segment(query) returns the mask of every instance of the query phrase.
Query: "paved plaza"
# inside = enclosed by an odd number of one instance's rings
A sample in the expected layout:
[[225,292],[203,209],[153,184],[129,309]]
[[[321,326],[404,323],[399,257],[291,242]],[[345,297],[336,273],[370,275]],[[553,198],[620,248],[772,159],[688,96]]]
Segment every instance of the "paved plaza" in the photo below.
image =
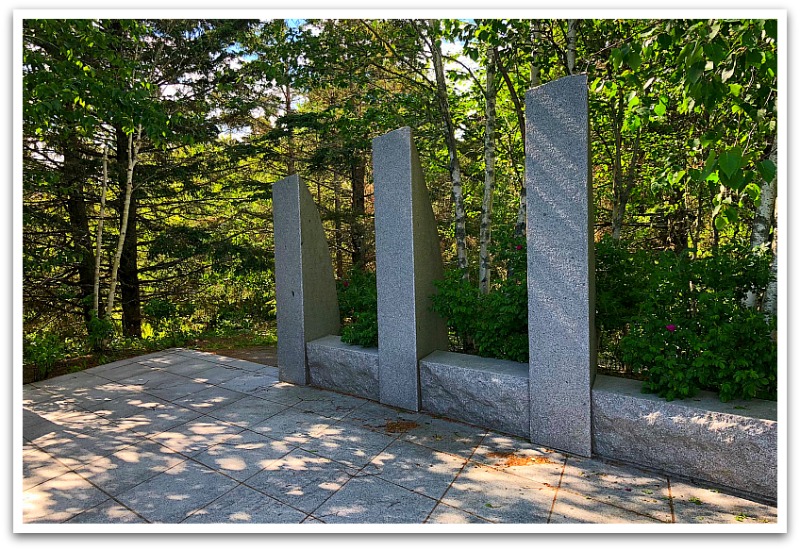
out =
[[22,514],[24,523],[77,524],[215,523],[294,524],[346,523],[353,524],[492,524],[602,523],[607,524],[706,524],[777,523],[777,508],[668,476],[596,459],[587,459],[534,445],[522,439],[420,413],[406,412],[360,398],[278,381],[277,367],[201,352],[174,348],[23,386]]

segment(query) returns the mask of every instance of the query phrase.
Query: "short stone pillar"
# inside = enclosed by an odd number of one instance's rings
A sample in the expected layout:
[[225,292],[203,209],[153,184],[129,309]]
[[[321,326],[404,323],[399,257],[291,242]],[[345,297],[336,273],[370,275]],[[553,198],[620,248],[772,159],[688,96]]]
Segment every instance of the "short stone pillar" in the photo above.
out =
[[330,252],[317,208],[309,191],[296,174],[274,183],[273,188],[273,205],[278,345],[277,356],[280,381],[304,385],[310,383],[306,354],[306,343],[324,336],[339,334],[340,326],[338,302]]
[[443,267],[435,218],[410,128],[404,127],[373,139],[373,153],[377,275],[380,390],[380,403],[415,411],[420,409],[419,359],[436,350],[448,350],[448,336],[445,322],[430,310],[430,297],[437,291],[432,281],[443,278]]
[[584,456],[591,456],[591,388],[596,371],[593,207],[590,154],[587,77],[583,74],[563,78],[532,89],[526,95],[527,261],[529,324],[529,371],[531,440],[536,443]]

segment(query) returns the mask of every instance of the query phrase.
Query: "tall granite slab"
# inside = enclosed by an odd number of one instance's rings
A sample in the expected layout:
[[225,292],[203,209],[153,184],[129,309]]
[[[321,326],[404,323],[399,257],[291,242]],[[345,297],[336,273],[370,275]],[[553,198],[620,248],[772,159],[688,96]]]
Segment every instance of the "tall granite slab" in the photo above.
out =
[[330,253],[317,208],[309,191],[297,175],[292,175],[273,184],[273,199],[278,347],[277,356],[280,380],[291,383],[305,385],[309,383],[309,373],[306,352],[306,343],[325,336],[339,334],[340,326],[337,295]]
[[591,416],[591,388],[596,370],[596,348],[594,322],[594,248],[587,77],[583,74],[563,78],[532,89],[526,95],[527,268],[528,272],[530,421],[531,441],[583,456],[592,456]]
[[380,389],[380,401],[385,404],[416,411],[420,408],[419,359],[438,349],[446,351],[448,344],[446,323],[430,310],[430,298],[436,291],[433,281],[443,277],[443,267],[435,218],[410,128],[404,127],[373,139],[373,154],[377,274]]

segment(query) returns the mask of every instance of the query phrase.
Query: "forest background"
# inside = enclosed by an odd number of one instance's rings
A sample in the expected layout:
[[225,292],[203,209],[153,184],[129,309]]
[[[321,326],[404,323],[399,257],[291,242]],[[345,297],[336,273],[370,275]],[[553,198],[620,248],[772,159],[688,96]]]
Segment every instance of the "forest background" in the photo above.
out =
[[[777,165],[777,20],[585,19],[76,20],[30,19],[23,23],[23,265],[24,357],[34,377],[47,376],[59,363],[78,368],[121,354],[222,340],[274,343],[274,276],[270,184],[295,172],[311,187],[328,232],[333,265],[344,299],[346,322],[371,309],[374,233],[372,222],[371,138],[401,126],[413,127],[436,216],[448,275],[440,287],[439,311],[451,321],[454,349],[526,361],[524,283],[524,93],[529,88],[569,74],[586,73],[589,80],[601,367],[623,375],[642,376],[642,367],[665,381],[664,394],[681,397],[709,384],[718,371],[749,372],[728,391],[749,396],[774,394],[776,381]],[[670,383],[688,362],[694,381]]]

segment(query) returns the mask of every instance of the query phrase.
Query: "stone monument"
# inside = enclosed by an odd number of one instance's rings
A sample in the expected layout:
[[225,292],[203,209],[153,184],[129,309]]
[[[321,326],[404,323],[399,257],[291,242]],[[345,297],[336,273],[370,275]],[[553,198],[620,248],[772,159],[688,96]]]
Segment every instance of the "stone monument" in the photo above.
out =
[[309,191],[296,174],[274,183],[273,188],[273,208],[276,274],[276,297],[278,344],[277,356],[280,381],[304,385],[310,383],[306,352],[306,343],[324,336],[339,334],[340,322],[336,289],[330,252],[317,208]]
[[435,218],[410,128],[404,127],[373,139],[373,150],[378,308],[378,355],[380,375],[380,401],[385,404],[416,411],[420,406],[419,359],[436,350],[448,350],[447,328],[444,320],[430,311],[430,298],[436,291],[433,281],[443,278],[443,267]]
[[592,456],[591,418],[591,389],[596,370],[594,314],[594,247],[587,78],[584,74],[563,78],[532,89],[526,95],[527,260],[528,268],[530,426],[532,441],[583,456]]

